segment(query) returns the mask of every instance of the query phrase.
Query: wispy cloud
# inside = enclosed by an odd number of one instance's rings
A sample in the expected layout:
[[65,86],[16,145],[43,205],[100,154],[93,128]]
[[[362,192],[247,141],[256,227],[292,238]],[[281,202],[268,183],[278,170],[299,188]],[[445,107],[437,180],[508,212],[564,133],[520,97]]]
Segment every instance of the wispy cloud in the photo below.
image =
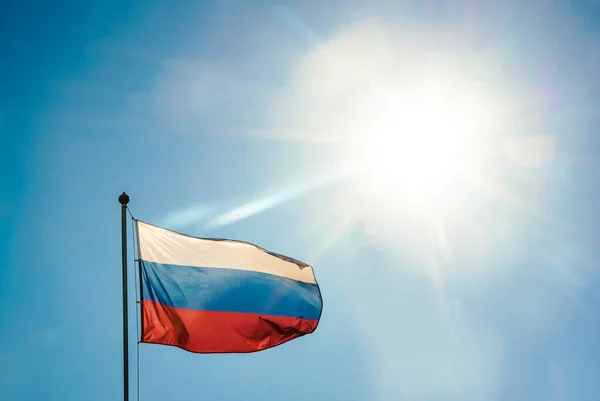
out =
[[168,214],[160,221],[160,224],[168,228],[176,230],[184,228],[193,225],[201,224],[211,217],[210,216],[215,214],[215,207],[207,206],[193,206],[174,211]]
[[280,190],[269,195],[264,196],[229,210],[214,217],[207,224],[207,228],[212,229],[222,227],[240,221],[249,217],[266,211],[274,207],[328,185],[330,185],[350,177],[355,171],[351,168],[344,169],[325,173],[319,176]]

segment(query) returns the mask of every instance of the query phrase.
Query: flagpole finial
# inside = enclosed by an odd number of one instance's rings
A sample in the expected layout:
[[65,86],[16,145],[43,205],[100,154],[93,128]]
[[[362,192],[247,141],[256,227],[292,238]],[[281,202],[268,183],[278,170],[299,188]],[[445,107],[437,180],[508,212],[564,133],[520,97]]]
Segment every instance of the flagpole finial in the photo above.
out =
[[129,202],[130,201],[130,197],[124,192],[119,196],[118,200],[122,206],[126,206]]

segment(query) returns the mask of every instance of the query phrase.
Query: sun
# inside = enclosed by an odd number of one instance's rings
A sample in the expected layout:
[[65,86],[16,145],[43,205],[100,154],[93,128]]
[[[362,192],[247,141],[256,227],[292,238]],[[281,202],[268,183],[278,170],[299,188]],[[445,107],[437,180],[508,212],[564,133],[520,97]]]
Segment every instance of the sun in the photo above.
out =
[[476,140],[490,113],[484,107],[486,102],[467,91],[457,91],[456,88],[462,86],[455,83],[437,82],[431,78],[404,88],[388,96],[384,104],[371,112],[368,132],[361,138],[361,150],[367,173],[365,179],[368,190],[377,194],[393,192],[416,200],[437,194],[451,182],[455,182],[460,174],[476,159],[477,153]]

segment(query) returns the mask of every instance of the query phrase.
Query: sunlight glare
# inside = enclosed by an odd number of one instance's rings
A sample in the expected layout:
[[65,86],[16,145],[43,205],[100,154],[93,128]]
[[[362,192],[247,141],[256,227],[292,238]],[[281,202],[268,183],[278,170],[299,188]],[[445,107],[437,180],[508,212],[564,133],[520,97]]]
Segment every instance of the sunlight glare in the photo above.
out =
[[473,137],[481,123],[481,117],[486,115],[481,106],[465,95],[460,95],[445,83],[435,83],[430,79],[428,85],[417,85],[385,102],[385,106],[373,113],[370,133],[365,140],[365,157],[370,172],[367,179],[370,190],[378,193],[392,191],[400,191],[404,194],[414,197],[421,197],[430,194],[453,179],[475,151],[472,146]]

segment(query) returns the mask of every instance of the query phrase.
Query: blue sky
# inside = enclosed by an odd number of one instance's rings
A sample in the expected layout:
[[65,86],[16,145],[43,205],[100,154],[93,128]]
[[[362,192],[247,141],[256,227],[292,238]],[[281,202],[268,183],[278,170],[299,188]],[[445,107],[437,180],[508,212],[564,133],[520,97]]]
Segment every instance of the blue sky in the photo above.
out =
[[[102,2],[4,2],[0,7],[0,360],[1,400],[107,400],[121,397],[121,302],[119,194],[125,190],[131,195],[131,211],[137,218],[196,235],[242,239],[313,264],[326,305],[316,333],[268,351],[249,355],[196,355],[168,347],[140,345],[140,400],[252,399],[286,400],[597,400],[600,396],[600,350],[598,190],[600,39],[600,3],[596,0],[564,1],[377,1],[131,2],[111,0]],[[409,199],[390,182],[376,190],[348,172],[378,130],[362,129],[364,120],[373,120],[373,86],[393,94],[396,80],[410,83],[420,70],[432,69],[460,77],[465,94],[475,86],[493,105],[493,119],[484,121],[474,137],[477,180],[457,183],[442,178],[428,198]]]

